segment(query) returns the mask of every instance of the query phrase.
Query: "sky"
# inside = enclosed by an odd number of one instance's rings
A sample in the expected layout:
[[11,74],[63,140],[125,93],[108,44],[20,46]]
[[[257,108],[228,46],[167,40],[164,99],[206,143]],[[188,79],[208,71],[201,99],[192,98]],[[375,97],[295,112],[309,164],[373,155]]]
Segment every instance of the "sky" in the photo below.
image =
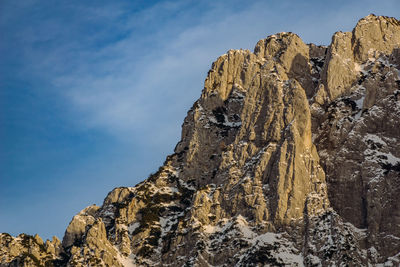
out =
[[230,49],[253,49],[257,41],[277,32],[295,32],[307,43],[329,45],[333,33],[337,31],[351,31],[359,19],[371,13],[400,18],[400,0],[278,1],[190,1],[76,1],[0,0],[0,232],[38,234],[46,239],[55,235],[61,239],[68,224],[74,215],[87,206],[93,204],[101,205],[108,192],[119,186],[133,186],[155,172],[180,139],[181,126],[188,110],[200,95],[208,69],[216,58]]

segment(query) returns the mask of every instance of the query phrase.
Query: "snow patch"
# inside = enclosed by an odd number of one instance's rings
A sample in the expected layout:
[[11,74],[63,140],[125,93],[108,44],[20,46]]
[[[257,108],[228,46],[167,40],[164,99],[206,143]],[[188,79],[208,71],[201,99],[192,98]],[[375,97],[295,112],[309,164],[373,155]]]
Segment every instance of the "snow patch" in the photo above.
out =
[[122,263],[124,267],[137,267],[137,265],[133,263],[133,259],[132,259],[128,257],[129,258],[125,258],[121,259],[121,263]]
[[172,195],[175,193],[177,193],[180,191],[175,187],[162,187],[155,191],[157,192],[154,193],[158,193]]
[[389,152],[386,153],[369,149],[366,149],[364,153],[369,160],[378,162],[382,162],[388,164],[395,165],[400,164],[400,158],[398,158]]
[[203,231],[208,234],[213,234],[220,231],[222,229],[218,226],[206,225],[203,226]]
[[[125,257],[119,254],[117,254],[117,258],[120,263],[125,267],[137,267],[137,266],[134,262],[135,256],[133,255],[131,255],[127,257]],[[118,251],[118,250],[116,247],[115,249]]]
[[372,134],[366,134],[364,138],[363,137],[363,141],[371,140],[375,143],[382,144],[380,145],[386,146],[386,144],[379,136]]
[[217,121],[218,120],[214,117],[209,117],[209,121],[215,124],[219,125],[228,126],[226,127],[236,128],[241,126],[242,124],[242,122],[231,122],[226,114],[223,114],[224,118],[224,122],[221,123]]
[[135,222],[133,223],[127,226],[129,227],[127,228],[130,235],[132,235],[132,234],[140,225],[140,223],[139,222]]

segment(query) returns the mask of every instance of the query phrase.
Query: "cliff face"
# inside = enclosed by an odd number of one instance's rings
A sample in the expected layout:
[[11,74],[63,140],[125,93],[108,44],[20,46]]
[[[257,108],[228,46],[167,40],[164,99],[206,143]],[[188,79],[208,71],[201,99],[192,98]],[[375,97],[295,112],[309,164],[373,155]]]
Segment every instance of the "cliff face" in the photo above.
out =
[[[352,32],[334,34],[331,45],[327,47],[306,44],[294,33],[278,33],[258,42],[253,53],[247,50],[231,50],[213,63],[200,98],[189,111],[182,127],[182,139],[160,169],[146,180],[134,187],[117,188],[109,193],[101,207],[91,206],[74,216],[61,243],[55,240],[44,245],[30,237],[0,235],[0,266],[36,265],[62,266],[275,266],[364,265],[382,263],[400,264],[400,22],[393,18],[370,15],[360,20]],[[26,237],[39,246],[36,253],[33,246],[25,243]]]

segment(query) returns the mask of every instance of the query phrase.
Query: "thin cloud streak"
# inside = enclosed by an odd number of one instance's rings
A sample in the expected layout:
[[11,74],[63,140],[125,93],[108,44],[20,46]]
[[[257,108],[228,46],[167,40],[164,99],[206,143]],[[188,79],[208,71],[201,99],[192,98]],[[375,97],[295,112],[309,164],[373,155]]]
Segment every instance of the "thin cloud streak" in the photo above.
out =
[[[33,44],[50,40],[56,40],[57,47],[53,47],[45,53],[37,53],[34,49],[26,51],[36,63],[36,71],[45,71],[47,77],[67,101],[72,120],[79,122],[79,127],[98,128],[108,132],[118,138],[131,138],[132,133],[147,136],[158,145],[168,141],[157,133],[162,129],[169,128],[175,139],[179,132],[179,126],[187,109],[200,94],[206,73],[212,61],[229,48],[241,48],[252,49],[257,40],[278,31],[300,31],[307,41],[313,35],[326,40],[332,33],[322,33],[321,26],[313,25],[314,29],[310,27],[310,19],[297,13],[296,8],[312,8],[311,4],[284,3],[279,9],[286,10],[286,16],[293,14],[299,18],[297,25],[282,18],[282,14],[277,12],[274,1],[256,1],[240,10],[234,10],[231,5],[207,2],[203,11],[197,14],[198,10],[193,8],[184,1],[160,3],[135,13],[127,20],[122,5],[108,9],[81,7],[76,12],[77,19],[82,15],[83,21],[75,21],[71,28],[78,28],[81,23],[89,21],[97,26],[104,20],[110,21],[113,26],[104,31],[96,32],[89,36],[83,35],[78,31],[64,33],[62,21],[45,21],[39,26],[43,30],[36,35],[30,30],[24,33],[26,41]],[[327,19],[318,22],[326,28],[332,24],[336,27],[342,16],[339,13],[348,13],[347,8],[335,12],[326,13]],[[113,31],[120,31],[126,33],[121,39],[112,41],[93,50],[92,44],[103,39]],[[147,27],[154,31],[143,34],[140,29]],[[76,35],[73,42],[66,41],[70,34]],[[174,19],[170,20],[169,14],[175,15]],[[180,105],[170,104],[180,101]]]
[[[150,134],[152,140],[159,140],[160,136],[152,128],[151,121],[167,119],[174,125],[162,124],[160,128],[170,127],[177,130],[169,130],[177,135],[185,111],[194,100],[199,96],[207,70],[211,64],[210,60],[225,52],[227,47],[240,43],[247,49],[255,34],[250,32],[251,38],[247,38],[245,26],[240,26],[239,19],[249,20],[254,12],[258,7],[251,9],[216,20],[210,20],[215,12],[210,11],[202,16],[205,23],[184,29],[177,36],[169,37],[169,41],[159,37],[167,34],[168,24],[148,39],[147,43],[160,42],[155,46],[159,49],[146,55],[138,54],[135,48],[136,39],[133,35],[101,51],[100,54],[107,55],[119,50],[117,57],[95,68],[104,67],[111,70],[106,77],[85,75],[83,70],[55,79],[57,86],[70,88],[65,95],[71,102],[76,110],[88,114],[83,124],[92,127],[103,127],[111,130],[117,135],[124,134],[140,129]],[[157,17],[158,8],[152,8],[152,17]],[[178,100],[183,104],[179,106],[169,104]],[[186,16],[181,23],[185,24]],[[84,69],[91,69],[86,65]]]

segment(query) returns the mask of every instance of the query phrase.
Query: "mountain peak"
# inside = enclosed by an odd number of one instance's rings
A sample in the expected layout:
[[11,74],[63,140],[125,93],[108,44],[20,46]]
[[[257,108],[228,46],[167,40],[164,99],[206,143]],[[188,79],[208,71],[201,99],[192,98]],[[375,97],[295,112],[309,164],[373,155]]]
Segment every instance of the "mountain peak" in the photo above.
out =
[[[400,165],[399,129],[400,113],[400,26],[396,19],[371,15],[360,20],[352,32],[336,32],[329,47],[305,43],[294,33],[279,33],[258,41],[253,52],[246,50],[230,50],[214,62],[207,76],[201,96],[189,111],[182,127],[182,136],[174,151],[156,173],[134,187],[119,187],[110,192],[101,207],[90,206],[74,216],[65,233],[62,244],[58,240],[40,242],[39,237],[13,237],[1,234],[1,263],[5,265],[35,263],[66,266],[104,265],[109,266],[211,266],[259,266],[263,265],[292,266],[364,265],[381,263],[394,264],[399,262],[400,240],[400,217],[398,204]],[[35,254],[27,254],[27,244],[34,247]]]

